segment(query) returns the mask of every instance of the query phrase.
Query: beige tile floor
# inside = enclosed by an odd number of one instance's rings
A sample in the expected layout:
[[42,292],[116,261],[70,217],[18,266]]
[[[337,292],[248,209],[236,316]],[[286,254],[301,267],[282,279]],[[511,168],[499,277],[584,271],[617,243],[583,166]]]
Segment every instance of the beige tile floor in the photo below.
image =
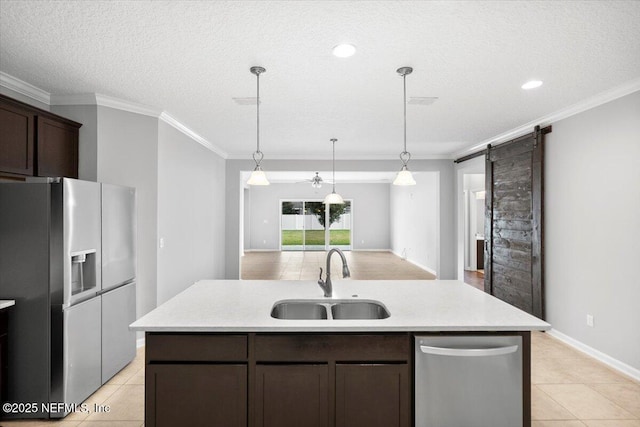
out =
[[[640,427],[640,382],[629,378],[544,333],[534,332],[532,336],[532,427]],[[41,421],[0,421],[0,426],[36,427],[53,425],[63,427],[138,427],[144,424],[144,348],[138,350],[136,359],[85,401],[92,407],[94,403],[110,406],[110,413],[71,414],[62,421],[53,422]],[[264,253],[252,253],[243,264],[243,273],[256,278],[265,278],[267,274],[283,276],[290,273],[298,278],[317,279],[316,269],[324,262],[324,252],[277,255]],[[395,273],[393,278],[416,279],[426,278],[421,271],[413,274],[415,266],[387,253],[369,252],[347,254],[354,278],[368,278],[370,274]],[[340,271],[336,258],[336,271]]]
[[[319,268],[326,269],[326,252],[322,251],[293,251],[283,252],[276,251],[272,252],[248,252],[242,257],[241,279],[279,280],[317,280],[319,276]],[[434,275],[389,252],[383,251],[344,251],[351,274],[351,279],[358,280],[370,280],[435,279]],[[332,278],[340,277],[341,271],[341,263],[339,255],[333,254],[331,261]]]

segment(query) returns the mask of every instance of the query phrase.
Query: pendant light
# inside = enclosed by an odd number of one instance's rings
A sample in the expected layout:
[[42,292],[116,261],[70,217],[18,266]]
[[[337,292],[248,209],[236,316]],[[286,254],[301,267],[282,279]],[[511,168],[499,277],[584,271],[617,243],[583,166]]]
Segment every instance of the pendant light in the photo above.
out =
[[260,74],[266,72],[266,68],[255,66],[250,68],[250,72],[256,76],[257,80],[257,99],[256,103],[257,107],[257,131],[256,135],[257,147],[256,151],[252,155],[254,161],[256,165],[247,183],[249,185],[265,186],[270,184],[264,172],[261,168],[260,164],[264,157],[264,154],[260,151],[259,132],[259,109],[260,105],[259,86],[259,82]]
[[330,141],[332,142],[333,146],[333,191],[324,198],[324,204],[344,204],[344,200],[339,194],[335,192],[335,144],[338,139],[332,138]]
[[399,156],[402,162],[402,167],[392,184],[397,185],[405,186],[412,185],[416,185],[416,182],[413,177],[407,166],[408,162],[410,161],[411,155],[406,148],[406,108],[407,104],[406,99],[406,76],[412,73],[413,69],[410,67],[402,67],[397,70],[397,73],[403,77],[404,95],[404,150]]

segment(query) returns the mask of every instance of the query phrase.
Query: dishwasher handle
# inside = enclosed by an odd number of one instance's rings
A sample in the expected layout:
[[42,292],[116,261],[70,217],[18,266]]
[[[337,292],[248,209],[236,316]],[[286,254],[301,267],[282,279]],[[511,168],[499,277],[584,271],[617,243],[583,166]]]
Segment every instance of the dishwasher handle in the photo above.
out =
[[427,354],[447,356],[476,357],[497,356],[515,353],[518,349],[518,345],[514,345],[501,347],[487,348],[455,348],[439,347],[420,345],[420,349],[423,353]]

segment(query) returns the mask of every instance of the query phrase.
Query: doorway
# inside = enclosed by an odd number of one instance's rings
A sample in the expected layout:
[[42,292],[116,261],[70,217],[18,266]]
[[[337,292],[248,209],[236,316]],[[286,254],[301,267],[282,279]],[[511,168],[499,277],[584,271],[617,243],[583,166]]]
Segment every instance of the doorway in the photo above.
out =
[[[325,204],[320,200],[280,200],[280,251],[324,251],[333,248],[339,248],[343,250],[352,250],[352,218],[351,214],[352,200],[345,200],[344,205],[330,205],[330,209],[326,211]],[[325,224],[330,224],[326,228]]]

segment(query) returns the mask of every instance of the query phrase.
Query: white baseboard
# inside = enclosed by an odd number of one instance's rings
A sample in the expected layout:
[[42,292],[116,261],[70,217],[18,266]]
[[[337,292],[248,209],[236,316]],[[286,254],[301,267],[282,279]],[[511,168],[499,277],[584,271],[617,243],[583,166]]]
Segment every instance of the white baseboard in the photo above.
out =
[[278,249],[245,249],[244,251],[245,253],[250,252],[280,252],[280,250]]
[[437,277],[437,272],[432,269],[429,267],[423,265],[408,258],[403,257],[403,255],[396,252],[392,250],[389,250],[390,252],[408,262],[432,274]]
[[589,346],[562,333],[555,329],[550,329],[547,333],[553,337],[582,352],[620,372],[640,382],[640,369],[637,369],[606,354]]
[[392,252],[391,249],[353,249],[350,251],[355,252]]
[[142,338],[138,338],[136,341],[136,347],[139,348],[144,347],[145,345],[145,339],[143,336]]

